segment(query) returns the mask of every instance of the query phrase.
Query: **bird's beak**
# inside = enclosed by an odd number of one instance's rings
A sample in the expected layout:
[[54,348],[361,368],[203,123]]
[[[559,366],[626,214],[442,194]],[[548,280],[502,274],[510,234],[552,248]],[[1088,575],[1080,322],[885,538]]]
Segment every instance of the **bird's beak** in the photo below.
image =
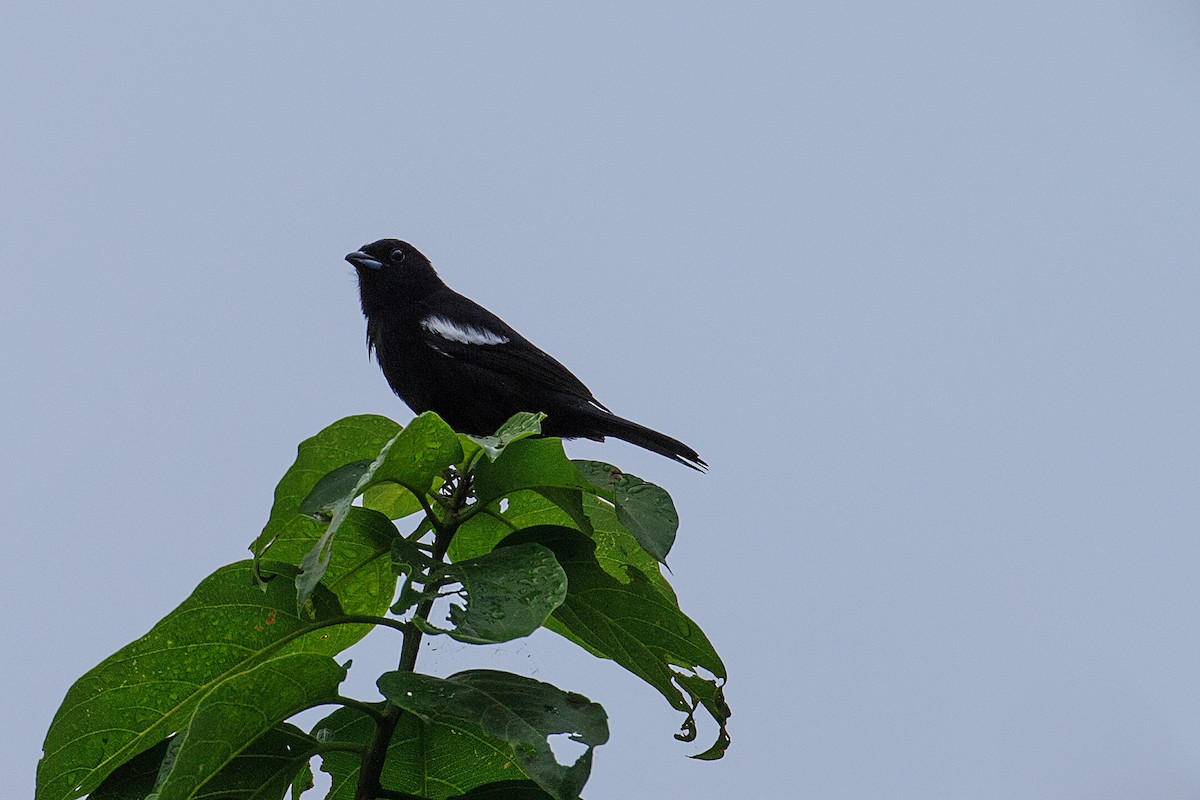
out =
[[357,268],[364,267],[376,270],[381,269],[384,264],[361,251],[356,251],[347,255],[344,259]]

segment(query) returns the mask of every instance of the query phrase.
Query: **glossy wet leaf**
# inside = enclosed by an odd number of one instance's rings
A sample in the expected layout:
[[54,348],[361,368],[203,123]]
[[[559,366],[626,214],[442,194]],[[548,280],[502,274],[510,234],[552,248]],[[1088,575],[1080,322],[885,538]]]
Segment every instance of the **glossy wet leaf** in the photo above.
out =
[[431,412],[425,412],[414,419],[383,449],[369,471],[368,485],[390,482],[403,486],[415,494],[422,494],[430,490],[442,471],[461,460],[462,452],[456,433],[439,417]]
[[281,644],[285,639],[317,622],[342,616],[336,598],[324,588],[314,594],[310,617],[297,614],[291,567],[264,561],[260,566],[279,575],[262,588],[254,584],[252,563],[247,560],[222,568],[204,580],[192,595],[148,632],[89,671],[70,688],[47,733],[37,777],[37,800],[67,800],[91,791],[113,770],[174,732],[183,729],[202,698],[222,682],[253,667],[265,658],[294,652],[331,656],[361,637],[364,626],[336,626],[319,629]]
[[[300,566],[328,530],[328,525],[300,512],[301,505],[326,474],[366,460],[373,461],[382,449],[400,430],[399,424],[381,416],[361,415],[339,420],[299,445],[297,459],[278,484],[268,523],[251,548],[259,558],[269,549],[271,559]],[[390,563],[391,541],[397,534],[394,526],[381,515],[365,508],[349,508],[339,526],[338,547],[320,555],[325,561],[321,577],[309,572],[305,590],[320,582],[337,595],[346,613],[378,615],[387,609],[395,590],[396,577]]]
[[[203,786],[196,796],[205,800],[282,800],[297,776],[308,773],[308,761],[317,746],[316,740],[293,725],[285,723],[272,729],[251,744]],[[164,756],[172,740],[166,740],[139,755],[110,775],[90,796],[90,800],[144,800],[157,785]]]
[[439,571],[444,577],[461,584],[465,605],[452,604],[449,613],[452,628],[447,630],[425,625],[427,631],[445,633],[458,640],[470,643],[497,643],[531,635],[564,600],[567,590],[567,578],[552,552],[536,542],[493,551],[480,557],[444,567]]
[[[459,796],[478,786],[526,778],[526,774],[513,758],[511,749],[506,743],[471,734],[460,726],[423,720],[411,714],[401,716],[389,746],[381,780],[383,786],[393,791],[401,791],[436,800]],[[314,726],[314,732],[321,732],[328,740],[368,745],[374,736],[375,726],[371,719],[360,711],[342,707]],[[322,756],[321,770],[331,775],[331,789],[327,800],[353,800],[361,763],[356,753],[328,752]]]
[[552,796],[548,794],[534,781],[503,781],[479,786],[462,795],[456,795],[448,800],[553,800]]
[[[551,524],[582,529],[575,515],[564,510],[562,501],[553,502],[537,491],[518,491],[509,496],[506,511],[476,515],[463,525],[451,543],[449,554],[454,561],[477,557],[492,550],[501,540],[516,530],[536,525]],[[580,508],[587,519],[586,532],[596,543],[596,558],[606,572],[621,582],[628,582],[628,569],[632,567],[647,577],[656,590],[674,600],[676,596],[655,559],[646,552],[628,530],[617,518],[614,507],[602,499],[590,494],[576,493]]]
[[343,504],[348,506],[350,501],[356,496],[356,489],[373,464],[373,459],[364,459],[341,466],[322,476],[301,503],[298,509],[300,514],[316,519],[321,522],[328,522]]
[[546,417],[545,413],[518,412],[501,426],[493,436],[468,436],[468,438],[482,448],[490,460],[494,461],[509,444],[541,433],[541,423]]
[[216,685],[199,701],[182,734],[173,765],[158,788],[156,800],[185,800],[208,795],[204,788],[235,761],[241,753],[287,718],[304,709],[334,700],[347,671],[328,656],[301,652],[284,654],[266,660],[245,671],[230,676]]
[[[382,483],[369,486],[362,493],[363,507],[377,511],[392,520],[402,519],[423,510],[420,501],[412,492],[404,487],[394,483]],[[436,481],[434,488],[441,483]]]
[[[375,460],[382,448],[402,429],[399,424],[385,417],[374,415],[358,415],[339,420],[300,444],[295,461],[278,483],[268,522],[250,549],[259,557],[281,537],[292,539],[305,538],[314,543],[326,526],[300,514],[300,506],[325,475],[354,462]],[[298,563],[273,553],[271,558]]]
[[356,497],[371,487],[386,484],[399,484],[416,497],[429,491],[445,468],[455,463],[462,455],[457,436],[437,415],[428,412],[419,416],[384,445],[374,459],[364,467],[362,460],[340,467],[321,477],[299,507],[301,512],[320,513],[329,518],[328,526],[301,559],[301,573],[297,578],[298,600],[302,604],[317,584],[324,581],[334,550],[334,540],[351,514],[358,512],[359,518],[373,516],[379,517],[375,524],[382,527],[384,515],[365,509],[354,509],[351,504]]
[[[593,749],[608,740],[607,718],[603,708],[584,697],[526,677],[492,670],[470,670],[442,679],[431,676],[399,672],[385,673],[378,681],[379,689],[389,701],[425,720],[442,724],[488,741],[506,743],[514,759],[531,779],[557,800],[572,800],[578,796],[590,773]],[[584,752],[570,765],[559,764],[547,739],[554,734],[567,734],[571,740],[584,746]]]
[[[654,687],[675,708],[690,716],[684,725],[695,724],[691,716],[698,706],[709,710],[719,727],[719,739],[726,739],[725,723],[729,715],[727,706],[701,702],[705,697],[716,698],[727,674],[721,660],[699,627],[679,610],[678,604],[655,589],[643,573],[630,566],[626,583],[617,580],[602,568],[595,556],[596,542],[580,532],[567,527],[546,525],[527,528],[506,538],[499,548],[515,543],[536,542],[552,550],[568,578],[567,597],[552,617],[593,652],[613,660]],[[702,677],[700,669],[716,676],[713,682]]]
[[[315,748],[311,737],[272,753],[258,752],[294,710],[333,699],[344,672],[331,658],[372,626],[334,624],[281,646],[271,637],[341,613],[380,614],[390,605],[399,573],[407,582],[394,612],[407,615],[422,598],[455,590],[461,599],[449,609],[449,635],[476,643],[506,641],[547,626],[597,655],[613,659],[651,684],[688,717],[679,739],[695,740],[701,711],[718,722],[718,741],[695,758],[719,758],[727,746],[724,668],[701,631],[679,610],[674,593],[658,567],[673,543],[679,520],[667,492],[602,462],[570,462],[557,439],[539,439],[541,415],[517,415],[492,437],[456,435],[434,414],[423,414],[405,428],[378,416],[341,419],[301,445],[295,463],[277,486],[275,505],[253,552],[305,568],[302,573],[263,561],[264,572],[287,575],[258,586],[228,584],[211,580],[161,625],[87,674],[73,687],[50,729],[40,770],[37,800],[69,800],[111,775],[95,793],[98,800],[122,800],[157,784],[166,800],[278,799],[292,783],[299,792],[313,783],[305,757]],[[480,669],[443,679],[393,672],[380,678],[379,689],[404,709],[384,766],[383,787],[437,800],[536,800],[576,797],[590,770],[593,748],[608,738],[604,710],[582,697],[528,678]],[[453,465],[460,473],[471,467],[476,506],[450,546],[450,566],[429,560],[429,522],[404,540],[390,520],[423,511],[422,498],[450,522],[437,491]],[[360,708],[339,708],[317,727],[327,747],[370,743],[376,725]],[[332,800],[352,800],[361,760],[356,753],[328,751],[321,761],[333,779]],[[570,764],[559,764],[549,743],[559,736],[574,738],[584,754]],[[163,737],[176,731],[165,765]],[[290,577],[301,591],[297,606]]]
[[679,517],[670,495],[663,489],[636,476],[623,472],[613,465],[600,461],[577,460],[574,462],[584,477],[599,490],[600,495],[614,504],[617,518],[632,534],[642,547],[658,561],[663,563],[673,544],[679,527]]
[[479,502],[486,505],[520,490],[547,487],[592,490],[592,486],[580,473],[578,469],[565,455],[561,440],[556,438],[525,438],[510,443],[494,462],[484,459],[477,464],[475,475],[475,491]]

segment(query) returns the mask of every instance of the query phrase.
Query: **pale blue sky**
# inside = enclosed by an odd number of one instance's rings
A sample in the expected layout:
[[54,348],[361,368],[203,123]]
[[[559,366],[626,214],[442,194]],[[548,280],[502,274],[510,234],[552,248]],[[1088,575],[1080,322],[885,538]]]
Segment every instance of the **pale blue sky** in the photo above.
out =
[[[587,797],[1012,798],[1192,798],[1200,794],[1200,521],[1197,350],[1200,298],[1200,12],[1194,2],[641,4],[257,4],[7,3],[0,12],[0,250],[5,258],[0,442],[8,501],[0,701],[7,735],[0,768],[13,797],[29,797],[43,733],[71,681],[163,616],[215,567],[241,557],[267,517],[273,488],[301,440],[338,417],[369,411],[410,418],[367,358],[348,251],[384,235],[408,239],[429,255],[449,284],[483,303],[572,368],[614,410],[688,441],[713,467],[706,477],[621,443],[570,445],[570,453],[613,461],[672,491],[684,522],[671,562],[680,599],[727,659],[734,745],[724,762],[694,763],[671,737],[679,719],[648,686],[545,635],[496,651],[442,642],[421,663],[442,674],[475,664],[519,671],[584,693],[608,707],[614,738],[598,752]],[[398,644],[382,631],[354,652],[351,689],[367,696]]]

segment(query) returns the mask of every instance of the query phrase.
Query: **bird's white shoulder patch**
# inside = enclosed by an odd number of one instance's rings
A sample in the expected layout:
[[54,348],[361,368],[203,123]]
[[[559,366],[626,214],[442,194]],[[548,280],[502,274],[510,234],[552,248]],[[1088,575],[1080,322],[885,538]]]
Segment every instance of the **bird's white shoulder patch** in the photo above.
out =
[[428,331],[445,339],[465,344],[480,345],[493,345],[504,344],[510,341],[509,337],[502,335],[490,330],[476,326],[459,324],[441,315],[431,315],[423,318],[420,322],[421,327]]

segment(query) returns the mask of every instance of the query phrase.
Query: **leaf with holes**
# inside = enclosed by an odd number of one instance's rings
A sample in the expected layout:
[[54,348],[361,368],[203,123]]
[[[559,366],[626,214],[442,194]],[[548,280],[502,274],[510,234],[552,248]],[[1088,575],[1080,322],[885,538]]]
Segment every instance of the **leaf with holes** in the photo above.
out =
[[446,630],[418,621],[427,632],[447,634],[460,641],[479,644],[498,643],[530,635],[540,627],[566,596],[567,578],[551,550],[534,543],[492,551],[480,557],[442,567],[439,572],[443,578],[461,584],[466,605],[451,604],[449,615],[453,629]]
[[475,489],[479,504],[487,505],[522,489],[537,489],[543,487],[575,489],[592,491],[593,487],[580,473],[578,469],[565,455],[560,438],[525,438],[513,442],[507,446],[495,461],[482,460],[475,468]]
[[[524,779],[528,776],[513,759],[511,748],[504,742],[491,740],[464,732],[461,725],[424,721],[412,714],[404,714],[400,718],[388,748],[380,782],[391,790],[437,800],[460,796],[479,786]],[[376,727],[372,719],[361,711],[349,707],[338,709],[313,727],[314,733],[324,740],[366,747],[375,739]],[[331,788],[326,800],[353,800],[362,760],[356,753],[331,751],[322,754],[321,770],[331,775]]]
[[[556,800],[575,800],[590,774],[593,749],[608,740],[607,717],[602,707],[584,697],[526,677],[492,670],[472,670],[453,675],[446,679],[404,672],[386,672],[378,681],[379,690],[389,701],[427,721],[446,725],[489,742],[504,744],[523,771]],[[557,762],[548,737],[565,733],[571,742],[583,746],[584,750],[570,766]]]
[[[697,708],[708,710],[719,727],[718,740],[729,743],[725,725],[730,713],[719,693],[727,675],[723,663],[700,628],[680,611],[677,602],[656,590],[639,570],[629,567],[628,582],[618,581],[602,568],[595,556],[596,542],[580,532],[563,526],[546,525],[527,528],[508,536],[497,549],[534,541],[552,550],[568,578],[567,596],[552,618],[593,652],[613,660],[654,687],[674,708],[689,715],[682,726],[688,730],[694,728]],[[723,747],[701,755],[709,759],[721,756]],[[713,674],[713,681],[702,677],[701,670]]]

